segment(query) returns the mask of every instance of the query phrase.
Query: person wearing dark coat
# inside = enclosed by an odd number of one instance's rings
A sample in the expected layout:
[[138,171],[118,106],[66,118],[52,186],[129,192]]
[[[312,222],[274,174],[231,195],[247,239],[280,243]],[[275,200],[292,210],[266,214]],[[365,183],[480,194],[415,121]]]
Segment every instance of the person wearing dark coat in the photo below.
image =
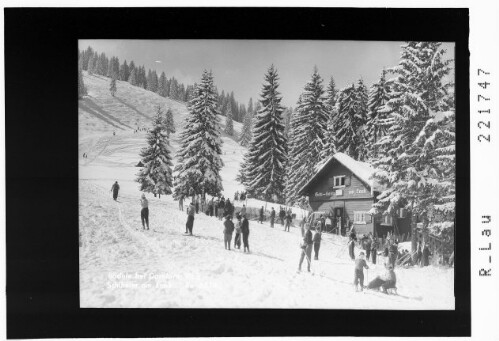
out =
[[234,230],[234,225],[229,215],[228,215],[224,218],[226,219],[224,222],[224,228],[223,232],[224,236],[224,241],[225,249],[230,250],[230,246],[232,237],[232,234]]
[[290,231],[290,227],[292,220],[292,216],[290,211],[288,211],[288,212],[285,219],[286,219],[285,231],[291,232]]
[[388,293],[388,289],[396,290],[396,276],[392,265],[388,264],[385,271],[382,275],[376,277],[368,284],[367,288],[373,290],[379,290],[381,289],[384,293]]
[[355,255],[354,250],[355,244],[354,239],[350,238],[349,242],[348,243],[349,255],[351,259],[351,260],[355,260]]
[[246,217],[246,215],[243,215],[241,230],[243,238],[244,252],[250,252],[249,246],[249,242],[248,240],[250,231],[249,228],[249,223]]
[[367,236],[363,246],[366,253],[366,260],[369,261],[371,253],[371,249],[372,243],[371,239],[368,237]]
[[314,259],[317,260],[318,260],[319,252],[321,241],[321,231],[318,229],[317,228],[313,237],[314,255]]
[[389,263],[395,268],[396,261],[398,254],[398,247],[396,243],[397,242],[391,242],[390,246],[389,247]]
[[262,225],[264,218],[264,207],[262,206],[259,212],[259,221]]
[[273,207],[272,208],[270,215],[270,224],[273,229],[274,226],[274,222],[276,215],[276,213]]
[[309,273],[310,271],[311,259],[312,248],[313,242],[312,233],[310,230],[310,225],[307,224],[307,229],[305,233],[304,234],[303,241],[301,245],[301,254],[300,258],[298,271],[301,271],[301,267],[304,259],[306,256],[307,260],[307,269]]
[[225,201],[224,197],[222,197],[219,203],[218,210],[219,216],[219,218],[221,221],[224,215],[225,205]]
[[241,239],[242,225],[241,216],[238,212],[236,215],[237,220],[235,228],[236,234],[235,233],[234,244],[234,248],[236,248],[240,249],[241,243]]
[[228,198],[226,202],[225,201],[224,216],[230,215],[229,216],[233,217],[233,206]]
[[429,258],[431,255],[431,253],[429,249],[427,244],[425,244],[423,248],[422,255],[422,260],[423,266],[428,266],[429,264]]
[[115,182],[112,186],[111,191],[113,194],[113,198],[116,202],[117,199],[120,187],[117,181],[115,181]]
[[188,220],[187,218],[186,229],[186,235],[188,232],[191,236],[192,234],[194,220],[195,210],[195,206],[193,202],[191,202],[187,210]]
[[376,238],[375,240],[374,237],[371,244],[371,255],[372,263],[376,265],[377,253],[379,245],[379,243]]
[[284,209],[282,207],[280,208],[279,217],[281,221],[281,225],[284,226],[284,219],[286,214]]

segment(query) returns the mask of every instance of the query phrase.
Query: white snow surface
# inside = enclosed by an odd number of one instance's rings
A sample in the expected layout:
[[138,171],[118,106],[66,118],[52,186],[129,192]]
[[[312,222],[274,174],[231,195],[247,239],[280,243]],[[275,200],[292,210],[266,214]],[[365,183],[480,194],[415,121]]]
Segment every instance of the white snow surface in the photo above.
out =
[[[225,251],[223,244],[222,223],[218,220],[201,213],[196,215],[192,237],[184,235],[186,214],[170,196],[155,198],[148,193],[151,231],[142,232],[140,220],[140,194],[135,178],[139,168],[133,166],[139,161],[138,151],[146,145],[145,132],[134,133],[134,123],[140,126],[150,125],[155,102],[173,108],[177,131],[171,142],[173,152],[177,150],[179,133],[187,111],[185,105],[118,81],[118,99],[111,97],[108,90],[109,78],[84,75],[84,80],[91,96],[80,102],[79,217],[80,241],[80,307],[246,308],[386,309],[454,309],[453,283],[454,279],[453,268],[426,267],[422,268],[396,269],[399,296],[369,292],[365,294],[355,292],[352,286],[354,267],[348,257],[344,241],[324,234],[318,261],[312,260],[312,274],[307,273],[305,261],[301,273],[297,273],[301,236],[298,227],[293,227],[287,233],[279,223],[272,229],[267,223],[261,224],[251,221],[249,241],[251,253],[247,255],[240,250]],[[225,193],[232,200],[234,191],[244,189],[234,180],[245,149],[224,134],[223,159],[225,166],[221,171]],[[370,270],[364,272],[367,282],[383,271],[381,255],[376,266],[369,262]],[[121,187],[117,203],[111,199],[110,187],[116,179]],[[266,203],[250,198],[248,206],[258,207]],[[240,132],[241,124],[234,121],[234,130]],[[84,152],[88,153],[88,158],[80,157]]]

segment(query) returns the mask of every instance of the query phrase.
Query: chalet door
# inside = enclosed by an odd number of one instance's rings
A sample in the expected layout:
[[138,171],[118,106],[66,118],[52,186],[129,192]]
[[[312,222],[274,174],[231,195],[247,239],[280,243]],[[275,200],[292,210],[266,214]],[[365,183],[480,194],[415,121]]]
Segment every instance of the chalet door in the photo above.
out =
[[344,225],[343,212],[343,208],[341,207],[336,207],[334,210],[336,225],[335,227],[338,229],[339,234],[343,234]]

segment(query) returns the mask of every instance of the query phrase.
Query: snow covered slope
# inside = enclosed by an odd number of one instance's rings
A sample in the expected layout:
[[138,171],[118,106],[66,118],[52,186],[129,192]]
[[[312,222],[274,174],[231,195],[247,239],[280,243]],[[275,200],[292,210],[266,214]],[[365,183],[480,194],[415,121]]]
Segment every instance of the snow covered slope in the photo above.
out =
[[[320,252],[320,260],[312,263],[313,275],[306,273],[297,274],[300,234],[296,227],[285,233],[280,223],[274,228],[251,221],[249,242],[252,253],[246,254],[239,250],[226,251],[223,246],[222,223],[215,218],[200,214],[196,215],[192,237],[184,236],[186,215],[170,197],[155,198],[149,194],[151,231],[141,232],[138,184],[134,181],[138,168],[133,166],[139,161],[138,153],[145,144],[145,132],[134,133],[135,126],[148,127],[157,103],[173,109],[178,132],[173,136],[172,149],[177,150],[179,132],[187,111],[185,105],[118,81],[117,98],[113,98],[108,92],[109,78],[85,75],[85,82],[90,95],[80,102],[79,114],[80,126],[79,194],[80,198],[80,303],[82,307],[165,307],[206,308],[210,307],[281,308],[396,309],[454,309],[453,282],[453,269],[431,267],[407,269],[396,269],[400,297],[375,293],[362,294],[352,291],[353,264],[346,256],[345,245],[325,235]],[[245,150],[232,139],[224,135],[222,176],[226,197],[241,188],[234,179]],[[112,200],[110,190],[112,183],[117,180],[121,187],[118,203]],[[370,280],[381,271],[381,266],[372,266],[366,275]],[[241,125],[235,122],[235,130],[239,133]],[[88,158],[80,157],[84,152],[88,153]]]

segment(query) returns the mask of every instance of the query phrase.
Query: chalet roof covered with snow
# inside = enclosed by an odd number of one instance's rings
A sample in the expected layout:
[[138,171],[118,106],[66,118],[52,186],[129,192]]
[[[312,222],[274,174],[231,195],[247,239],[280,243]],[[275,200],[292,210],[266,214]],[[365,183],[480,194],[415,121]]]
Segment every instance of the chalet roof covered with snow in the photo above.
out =
[[310,187],[315,181],[326,173],[328,168],[333,164],[335,159],[337,161],[347,168],[361,180],[364,184],[370,188],[371,188],[372,183],[376,189],[377,185],[374,179],[371,179],[372,174],[375,172],[375,168],[374,168],[368,163],[355,160],[346,154],[340,152],[335,154],[324,162],[317,165],[315,175],[300,189],[299,193],[306,196],[308,191]]

